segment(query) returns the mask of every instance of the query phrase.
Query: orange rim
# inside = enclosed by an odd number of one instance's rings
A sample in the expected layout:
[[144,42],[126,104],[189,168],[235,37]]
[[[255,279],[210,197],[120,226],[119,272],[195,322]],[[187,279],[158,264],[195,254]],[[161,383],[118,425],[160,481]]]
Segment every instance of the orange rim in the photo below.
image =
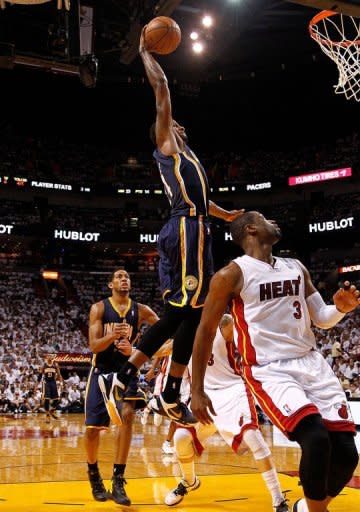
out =
[[333,46],[348,47],[354,44],[356,45],[360,45],[360,40],[350,41],[344,41],[340,42],[334,41],[325,38],[314,30],[314,26],[318,24],[319,22],[336,15],[340,15],[341,13],[329,10],[323,10],[312,18],[309,23],[309,32],[311,37],[319,43],[320,42],[328,46]]

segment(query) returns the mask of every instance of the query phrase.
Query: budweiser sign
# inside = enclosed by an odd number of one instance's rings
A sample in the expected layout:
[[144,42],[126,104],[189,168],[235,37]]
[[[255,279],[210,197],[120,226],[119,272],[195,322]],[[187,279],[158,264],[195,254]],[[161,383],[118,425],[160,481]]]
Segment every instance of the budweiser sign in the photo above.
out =
[[73,363],[73,364],[77,363],[77,364],[81,363],[90,364],[92,358],[90,354],[78,353],[73,353],[61,352],[56,354],[55,362],[60,363]]

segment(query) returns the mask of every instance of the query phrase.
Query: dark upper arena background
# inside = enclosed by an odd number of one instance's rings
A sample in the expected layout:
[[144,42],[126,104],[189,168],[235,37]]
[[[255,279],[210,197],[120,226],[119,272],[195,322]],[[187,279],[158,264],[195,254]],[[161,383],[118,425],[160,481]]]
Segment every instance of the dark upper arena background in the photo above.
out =
[[[166,217],[167,205],[164,197],[153,195],[153,188],[162,188],[151,158],[152,147],[147,133],[155,115],[154,97],[137,54],[139,31],[154,15],[170,14],[181,26],[183,41],[175,54],[158,58],[168,77],[172,96],[174,117],[187,128],[191,146],[207,166],[215,200],[227,207],[255,208],[278,220],[285,232],[279,250],[300,255],[309,265],[323,248],[334,270],[344,261],[356,264],[358,256],[358,230],[359,104],[334,93],[338,70],[308,35],[308,21],[320,10],[291,2],[266,0],[158,1],[144,0],[84,2],[94,10],[94,30],[92,55],[80,55],[79,3],[73,1],[69,12],[56,10],[56,1],[36,6],[10,5],[0,12],[1,44],[0,72],[2,96],[0,126],[1,174],[8,178],[0,184],[4,225],[14,224],[13,232],[0,234],[5,265],[75,269],[80,268],[105,269],[99,254],[110,253],[108,268],[119,263],[119,253],[135,270],[134,254],[156,254],[155,245],[138,243],[142,233],[157,233]],[[288,187],[287,176],[341,168],[352,167],[352,178],[294,187]],[[216,23],[206,33],[206,49],[203,55],[193,55],[188,34],[198,27],[203,14],[213,14]],[[54,240],[53,231],[59,229],[102,232],[98,244]],[[235,254],[231,242],[223,242],[224,226],[214,222],[214,253],[218,267]],[[355,217],[348,229],[339,229],[309,234],[309,223],[332,221],[344,217]],[[32,180],[73,184],[72,192],[62,192],[30,186]],[[271,188],[246,193],[246,184],[272,182]],[[139,200],[133,190],[146,183],[151,189],[151,194]],[[125,197],[118,193],[119,187],[130,187],[132,192]],[[22,257],[7,258],[8,253],[14,254],[15,242]],[[78,192],[80,186],[92,188],[88,194]],[[13,177],[28,179],[21,187]],[[98,63],[96,78],[93,63],[95,58]],[[74,212],[67,220],[65,212]],[[219,191],[222,185],[230,189]]]

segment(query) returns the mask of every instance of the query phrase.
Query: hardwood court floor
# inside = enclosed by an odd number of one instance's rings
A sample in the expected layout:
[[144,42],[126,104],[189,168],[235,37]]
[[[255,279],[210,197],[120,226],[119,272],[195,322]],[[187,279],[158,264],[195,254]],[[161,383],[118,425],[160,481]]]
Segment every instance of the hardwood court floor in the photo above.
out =
[[[13,418],[0,418],[0,512],[71,512],[75,511],[96,512],[110,512],[118,510],[143,511],[164,511],[169,509],[163,502],[164,497],[176,484],[179,471],[173,455],[163,455],[161,445],[166,436],[168,423],[164,419],[161,427],[154,427],[151,416],[144,428],[136,418],[132,446],[126,473],[128,494],[132,501],[131,507],[122,507],[111,501],[100,503],[93,500],[87,478],[83,438],[84,430],[82,415],[65,415],[59,420],[52,420],[51,425],[46,424],[43,415],[35,417]],[[206,451],[197,465],[197,472],[201,480],[200,488],[184,498],[183,502],[175,507],[178,512],[228,512],[273,511],[269,495],[250,455],[236,456],[222,441],[218,436],[213,436]],[[300,452],[294,443],[290,443],[271,426],[263,427],[263,432],[274,456],[283,490],[289,490],[288,497],[291,504],[301,495],[297,474]],[[351,510],[360,510],[360,466],[358,466],[355,476],[350,484],[330,507],[331,512],[347,512]],[[113,460],[114,426],[110,431],[101,435],[99,466],[107,487],[111,476]]]

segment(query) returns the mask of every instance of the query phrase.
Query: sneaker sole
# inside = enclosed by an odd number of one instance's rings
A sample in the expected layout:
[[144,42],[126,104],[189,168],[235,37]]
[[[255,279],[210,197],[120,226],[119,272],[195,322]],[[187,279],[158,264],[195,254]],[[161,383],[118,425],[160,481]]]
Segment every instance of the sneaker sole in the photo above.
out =
[[[165,499],[164,502],[167,506],[174,506],[179,504],[183,500],[185,496],[181,496],[181,499],[178,501],[174,503],[170,504],[166,503]],[[195,486],[190,489],[187,489],[188,493],[193,491],[199,488],[201,484],[201,482],[202,481],[198,480],[198,485]]]
[[192,422],[185,421],[180,418],[173,416],[164,410],[162,410],[158,409],[157,404],[157,400],[155,399],[151,399],[148,404],[150,408],[151,408],[153,412],[174,422],[181,425],[187,426],[191,426],[195,425],[198,421],[196,420]]
[[101,376],[100,376],[98,380],[99,387],[103,396],[106,408],[112,422],[117,426],[122,426],[123,424],[122,420],[117,410],[116,405],[111,401],[112,400],[107,398],[106,389],[106,387]]
[[121,505],[122,506],[131,506],[131,502],[129,499],[129,502],[123,503],[125,502],[117,501],[113,496],[112,494],[110,497],[111,501],[112,500],[117,504]]

